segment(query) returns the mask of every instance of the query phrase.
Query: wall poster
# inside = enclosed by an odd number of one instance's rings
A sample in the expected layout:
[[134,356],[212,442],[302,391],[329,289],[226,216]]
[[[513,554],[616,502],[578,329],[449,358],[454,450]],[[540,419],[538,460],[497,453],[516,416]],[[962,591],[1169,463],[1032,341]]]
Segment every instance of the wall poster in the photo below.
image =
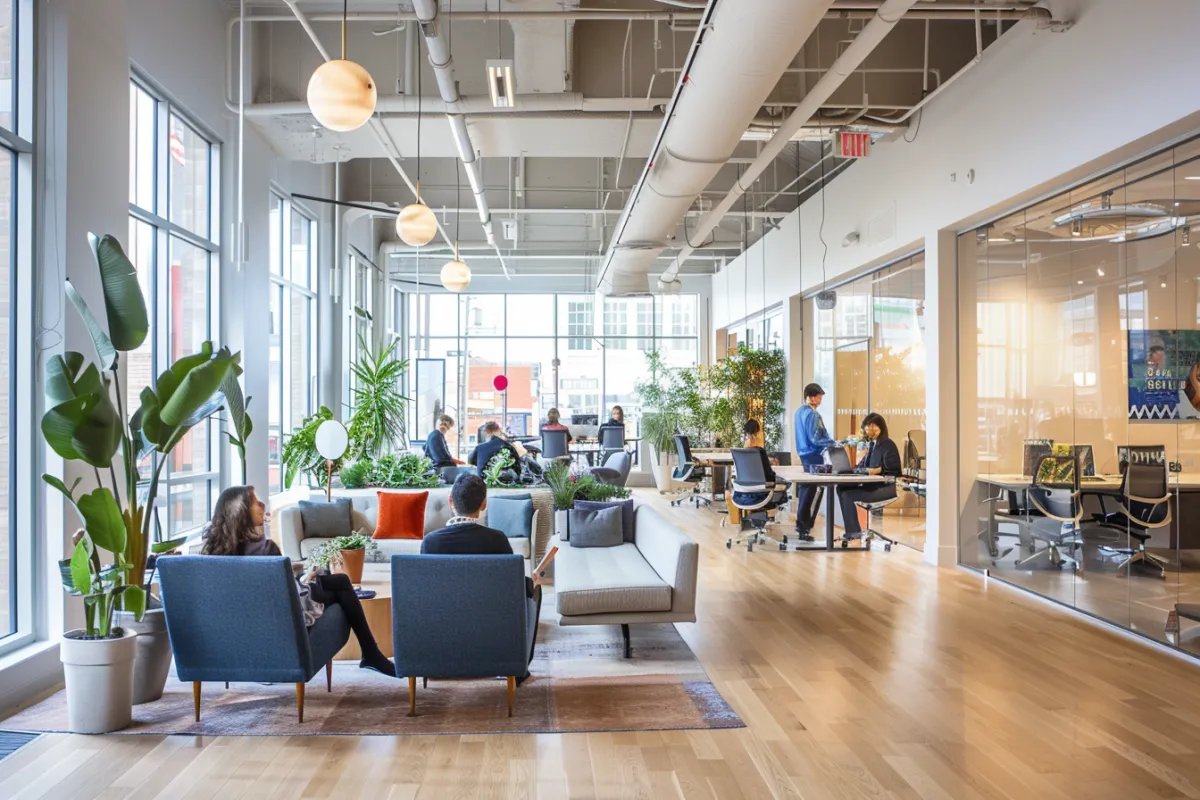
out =
[[1128,416],[1130,420],[1167,422],[1200,419],[1200,330],[1143,330],[1128,332],[1128,387],[1129,405]]

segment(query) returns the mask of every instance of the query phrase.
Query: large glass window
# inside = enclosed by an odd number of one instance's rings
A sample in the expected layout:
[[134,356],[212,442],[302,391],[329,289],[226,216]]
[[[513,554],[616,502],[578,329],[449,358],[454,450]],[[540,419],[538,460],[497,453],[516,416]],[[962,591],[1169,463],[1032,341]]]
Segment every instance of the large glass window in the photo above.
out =
[[[1200,256],[1195,243],[1200,206],[1200,141],[1192,140],[962,235],[958,240],[960,448],[960,493],[959,562],[1136,632],[1200,655],[1186,606],[1200,601],[1200,582],[1193,579],[1200,543]],[[1173,612],[1182,609],[1178,632]]]
[[[606,419],[613,404],[623,405],[628,437],[637,437],[641,415],[640,402],[634,391],[635,382],[644,378],[645,353],[658,348],[671,366],[696,367],[699,354],[698,299],[694,294],[655,298],[605,298],[602,303],[603,336],[596,336],[596,296],[579,294],[448,295],[438,294],[408,294],[407,321],[410,395],[423,397],[419,414],[414,407],[411,428],[421,438],[432,428],[435,415],[448,412],[458,424],[447,440],[461,458],[476,444],[478,427],[490,419],[502,423],[513,436],[536,436],[549,408],[557,407],[565,421],[578,414]],[[495,390],[494,379],[502,373],[509,379],[504,393]]]
[[34,615],[32,609],[35,587],[33,506],[22,499],[32,495],[33,469],[14,469],[15,464],[30,464],[34,439],[32,357],[34,350],[30,271],[33,234],[33,53],[26,43],[33,43],[33,3],[29,0],[0,0],[0,340],[4,341],[0,351],[0,654],[26,643],[33,638]]
[[[137,407],[137,392],[181,357],[198,352],[204,341],[213,339],[217,324],[217,281],[220,249],[218,240],[219,148],[186,115],[137,78],[130,81],[130,217],[127,250],[138,271],[149,314],[152,332],[140,349],[128,355],[127,407]],[[199,424],[178,444],[163,468],[157,512],[163,537],[170,537],[199,527],[209,518],[214,495],[219,486],[218,425],[211,419]],[[155,462],[148,458],[142,466],[142,480],[149,480]]]
[[280,459],[283,433],[294,429],[307,417],[316,412],[316,360],[317,326],[315,289],[317,270],[317,222],[287,199],[272,193],[270,201],[270,234],[271,310],[268,450],[271,493],[283,490]]

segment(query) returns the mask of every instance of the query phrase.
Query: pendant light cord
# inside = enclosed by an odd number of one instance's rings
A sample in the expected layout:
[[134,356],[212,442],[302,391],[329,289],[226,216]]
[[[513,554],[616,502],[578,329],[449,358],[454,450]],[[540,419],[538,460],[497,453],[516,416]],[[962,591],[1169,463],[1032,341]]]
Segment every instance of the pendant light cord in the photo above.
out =
[[418,126],[416,139],[417,143],[416,193],[417,197],[417,204],[421,203],[420,179],[421,175],[421,137],[422,103],[423,90],[421,85],[422,75],[420,44],[422,37],[419,33],[414,39],[417,50],[417,76],[416,87],[418,102],[418,111],[417,118]]
[[344,0],[343,5],[342,41],[342,60],[346,60],[347,56],[347,28],[348,6],[348,0]]

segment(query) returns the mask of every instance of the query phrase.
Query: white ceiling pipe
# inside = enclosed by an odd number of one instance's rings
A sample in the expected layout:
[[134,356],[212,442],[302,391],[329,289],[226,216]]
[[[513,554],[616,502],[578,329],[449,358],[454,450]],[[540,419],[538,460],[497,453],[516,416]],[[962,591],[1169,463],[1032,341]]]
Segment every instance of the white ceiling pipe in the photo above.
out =
[[764,145],[759,155],[737,180],[725,197],[687,233],[689,240],[679,253],[677,263],[662,274],[661,280],[672,281],[678,269],[677,264],[686,260],[693,250],[692,242],[701,242],[719,223],[746,191],[779,155],[791,140],[792,136],[812,120],[821,106],[863,62],[902,18],[916,0],[887,0],[878,10],[876,14],[812,89],[782,125],[771,140]]
[[[459,95],[455,102],[425,98],[421,102],[421,113],[436,114],[493,114],[500,115],[556,112],[594,114],[622,114],[632,112],[653,112],[665,102],[665,98],[634,97],[590,98],[578,93],[534,94],[517,95],[514,107],[494,108],[489,96],[467,97]],[[250,104],[245,107],[248,116],[302,115],[312,113],[304,100],[271,103]],[[378,98],[376,108],[377,114],[416,114],[418,110],[418,98],[414,95],[385,95]]]
[[[620,209],[586,208],[525,208],[493,208],[491,213],[508,216],[565,215],[601,215],[612,216],[622,213]],[[773,220],[782,219],[788,216],[788,211],[750,211],[747,216],[752,218]],[[441,207],[434,205],[433,210],[439,214],[468,214],[477,213],[478,208],[457,208]],[[704,212],[694,210],[687,213],[688,217],[700,217]],[[400,209],[380,208],[380,213],[395,213]],[[425,190],[430,188],[427,184]]]
[[741,0],[714,4],[695,39],[649,160],[632,192],[608,246],[597,284],[602,291],[613,293],[644,291],[655,259],[668,246],[686,212],[735,151],[743,135],[800,49],[832,5],[832,0]]
[[[439,22],[439,5],[437,0],[413,0],[413,8],[426,44],[429,61],[433,68],[442,99],[448,106],[457,103],[460,99],[453,69],[452,57],[447,39],[441,33]],[[495,239],[481,172],[481,166],[467,128],[465,117],[459,114],[448,114],[447,116],[477,207],[479,216],[489,244],[496,246],[496,253],[507,274],[507,269]]]

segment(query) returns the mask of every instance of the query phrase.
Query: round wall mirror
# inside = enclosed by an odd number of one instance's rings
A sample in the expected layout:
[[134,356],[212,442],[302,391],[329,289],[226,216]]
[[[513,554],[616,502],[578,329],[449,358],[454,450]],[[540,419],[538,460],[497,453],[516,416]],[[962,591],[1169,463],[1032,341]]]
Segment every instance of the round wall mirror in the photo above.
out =
[[315,434],[315,443],[318,453],[324,458],[330,461],[335,461],[345,455],[349,443],[347,430],[341,423],[335,420],[327,420],[320,425]]

